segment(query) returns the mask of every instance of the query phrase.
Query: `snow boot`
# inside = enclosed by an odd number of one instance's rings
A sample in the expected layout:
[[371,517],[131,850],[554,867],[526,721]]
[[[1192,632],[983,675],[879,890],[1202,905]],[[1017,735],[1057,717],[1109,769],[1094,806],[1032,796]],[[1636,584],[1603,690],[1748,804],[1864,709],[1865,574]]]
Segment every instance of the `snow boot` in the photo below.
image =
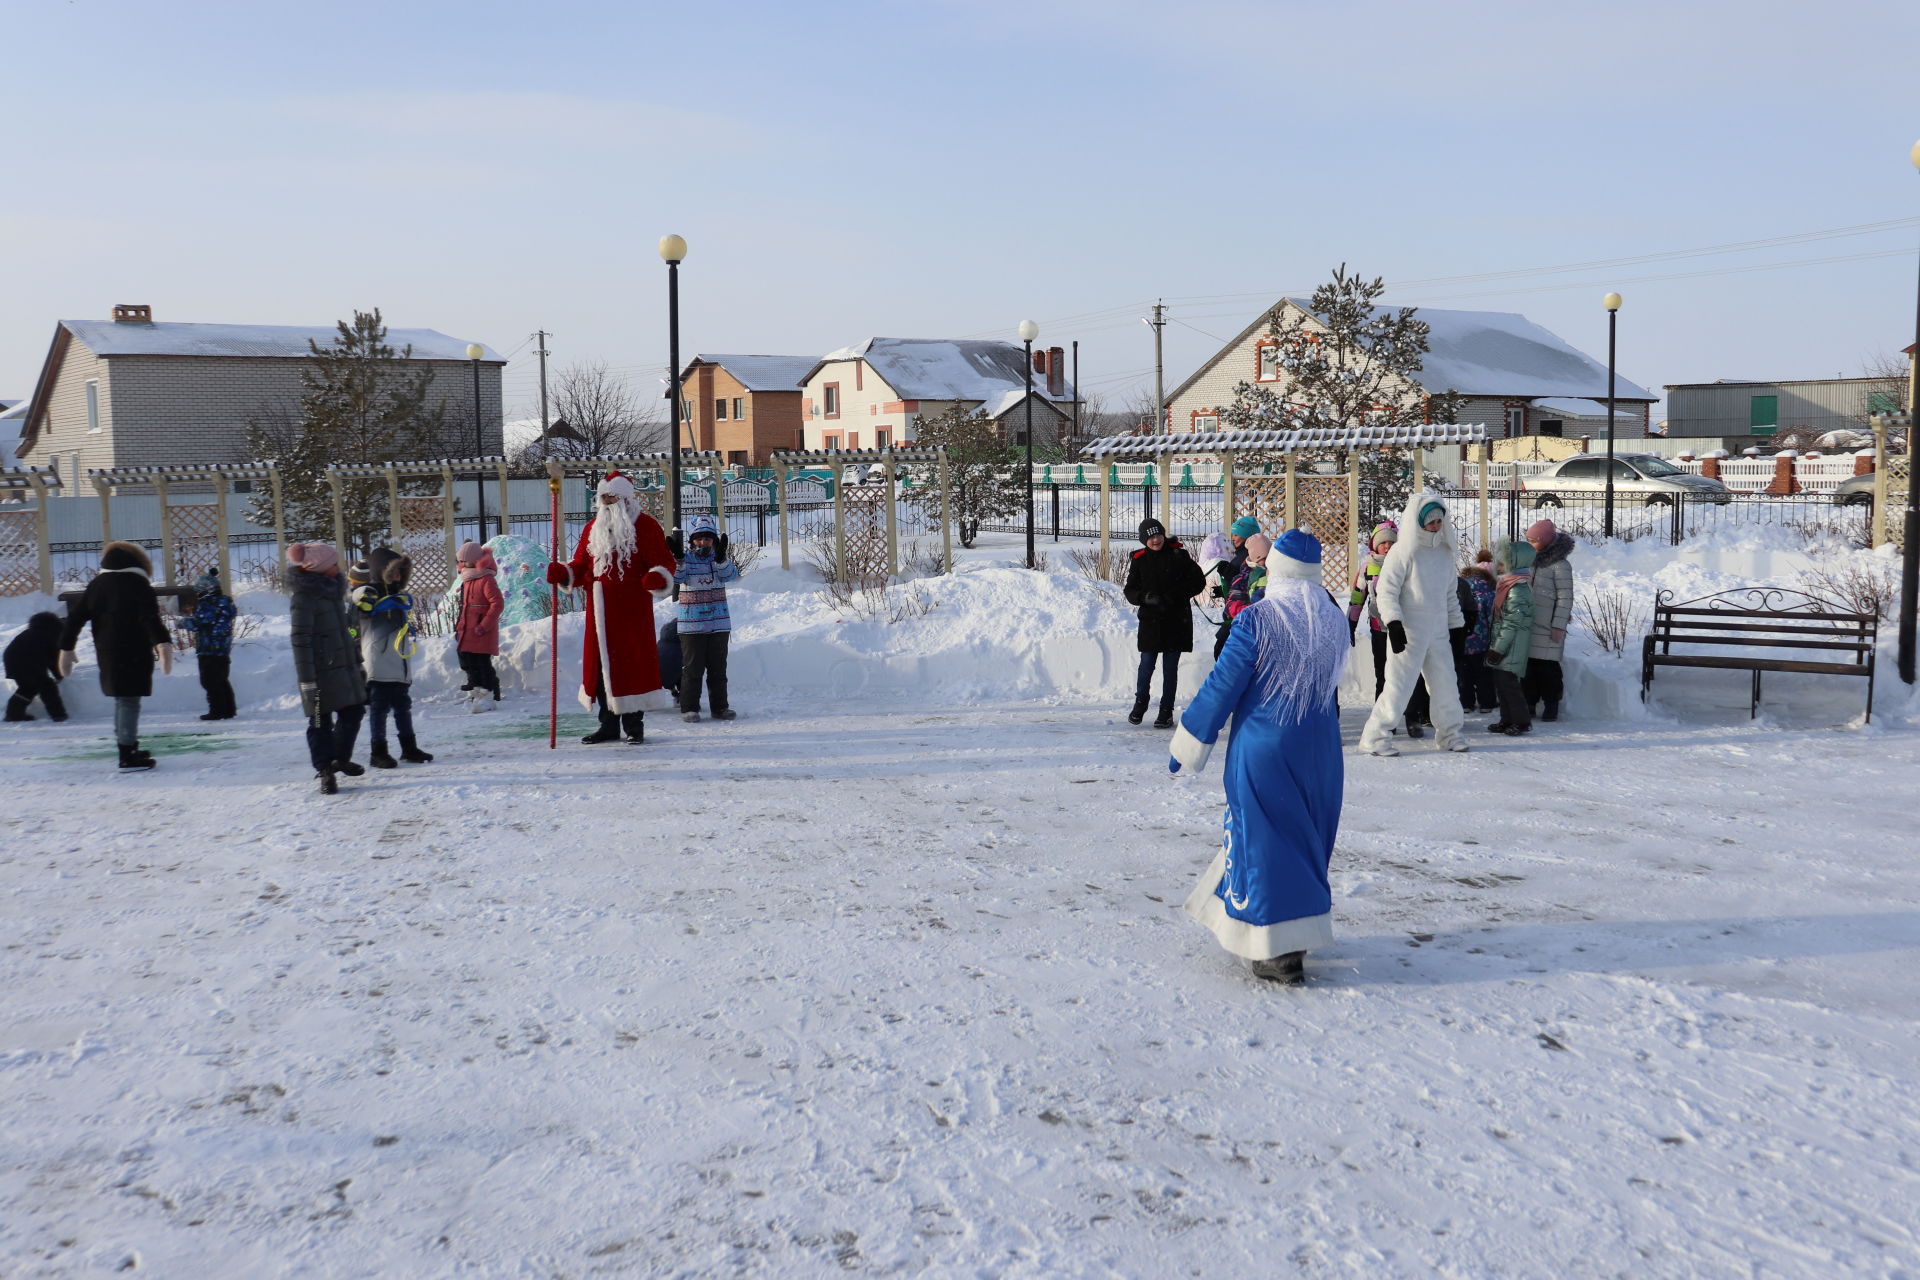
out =
[[1486,726],[1486,731],[1490,733],[1499,734],[1504,734],[1509,732],[1510,725],[1503,721],[1498,721]]
[[1145,714],[1149,704],[1149,699],[1144,697],[1136,700],[1127,716],[1128,720],[1131,724],[1138,725],[1144,721]]
[[1409,720],[1406,724],[1406,733],[1409,738],[1417,740],[1424,738],[1424,728],[1420,723]]
[[3,719],[7,722],[25,722],[34,721],[38,718],[26,712],[14,712],[10,707]]
[[154,768],[157,762],[151,754],[138,748],[137,744],[133,746],[118,746],[118,768],[122,770],[142,770]]
[[1547,700],[1544,704],[1544,709],[1539,717],[1543,722],[1556,722],[1559,718],[1560,704],[1559,700]]
[[701,715],[697,710],[682,712],[682,720],[687,723],[697,723],[702,719]]
[[403,738],[399,741],[401,746],[400,760],[410,763],[430,763],[434,759],[433,755],[420,750],[415,739]]
[[379,744],[372,747],[370,751],[369,764],[375,769],[390,769],[397,768],[397,761],[388,753],[385,744]]
[[475,688],[469,692],[469,713],[474,714],[489,712],[493,709],[486,690]]
[[716,720],[727,721],[731,721],[737,717],[737,713],[730,708],[717,710],[712,712],[712,718]]
[[620,718],[620,723],[625,735],[625,742],[630,745],[638,745],[644,743],[644,712],[624,713]]
[[338,785],[334,772],[330,770],[319,770],[315,775],[320,784],[319,789],[322,795],[334,795],[338,793]]
[[365,767],[349,760],[335,760],[330,767],[332,772],[350,777],[360,777],[366,772]]
[[1254,977],[1288,986],[1300,986],[1305,984],[1304,961],[1304,952],[1293,952],[1269,959],[1251,962]]
[[621,736],[619,725],[616,721],[612,723],[604,723],[593,733],[580,738],[582,743],[590,745],[607,743],[619,740]]
[[1162,706],[1152,726],[1158,729],[1173,729],[1175,722],[1172,707]]

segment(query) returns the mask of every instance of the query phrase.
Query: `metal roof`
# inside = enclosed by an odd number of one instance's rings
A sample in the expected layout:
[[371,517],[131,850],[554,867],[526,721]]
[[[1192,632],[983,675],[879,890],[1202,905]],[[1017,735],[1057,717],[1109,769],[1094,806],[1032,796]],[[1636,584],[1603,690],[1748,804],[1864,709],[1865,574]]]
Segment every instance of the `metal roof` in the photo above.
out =
[[[1025,389],[1027,364],[1023,345],[1001,341],[876,338],[829,353],[816,362],[806,375],[809,379],[818,368],[830,362],[863,359],[901,399],[940,401],[988,401],[1011,389]],[[1038,398],[1071,403],[1075,398],[1074,387],[1063,378],[1063,394],[1054,397],[1047,394],[1045,376],[1035,375],[1033,390]]]
[[819,358],[760,354],[703,354],[694,355],[694,362],[712,364],[723,368],[749,391],[798,391],[807,375],[819,362]]
[[[323,347],[331,346],[339,336],[335,325],[305,326],[215,324],[184,322],[127,322],[63,319],[60,324],[97,356],[146,355],[261,358],[294,358],[310,356],[309,339]],[[411,345],[413,360],[467,360],[467,342],[430,329],[388,329],[386,341],[398,351]],[[486,347],[482,361],[505,363],[499,354]]]

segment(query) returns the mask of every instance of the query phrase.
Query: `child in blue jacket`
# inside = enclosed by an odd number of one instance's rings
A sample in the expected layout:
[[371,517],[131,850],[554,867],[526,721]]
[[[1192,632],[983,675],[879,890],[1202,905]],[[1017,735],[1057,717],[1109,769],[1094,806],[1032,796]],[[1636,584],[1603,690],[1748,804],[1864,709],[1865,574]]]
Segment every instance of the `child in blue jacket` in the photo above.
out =
[[200,717],[204,722],[234,718],[237,712],[235,696],[230,679],[232,631],[237,610],[234,601],[222,590],[217,567],[209,567],[194,583],[197,600],[196,608],[186,623],[195,636],[195,650],[200,683],[208,700],[208,711]]
[[714,719],[731,720],[737,715],[728,704],[726,661],[731,626],[725,584],[739,578],[739,571],[720,539],[714,516],[697,514],[689,521],[688,552],[676,571],[676,622],[682,661],[679,695],[683,721],[698,722],[703,675],[707,686],[710,711]]

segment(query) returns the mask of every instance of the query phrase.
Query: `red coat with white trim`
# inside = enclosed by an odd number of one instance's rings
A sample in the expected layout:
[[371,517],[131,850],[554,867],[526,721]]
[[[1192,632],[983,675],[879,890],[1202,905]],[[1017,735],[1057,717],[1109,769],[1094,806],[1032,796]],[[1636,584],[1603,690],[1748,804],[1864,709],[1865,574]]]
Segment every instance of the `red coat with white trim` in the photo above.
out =
[[661,685],[653,611],[654,591],[670,591],[677,566],[659,523],[643,511],[636,516],[637,550],[620,571],[603,578],[596,576],[589,546],[592,523],[583,531],[567,569],[568,578],[562,585],[586,591],[587,617],[579,698],[584,707],[594,708],[603,668],[607,673],[608,708],[619,713],[673,709],[676,701]]

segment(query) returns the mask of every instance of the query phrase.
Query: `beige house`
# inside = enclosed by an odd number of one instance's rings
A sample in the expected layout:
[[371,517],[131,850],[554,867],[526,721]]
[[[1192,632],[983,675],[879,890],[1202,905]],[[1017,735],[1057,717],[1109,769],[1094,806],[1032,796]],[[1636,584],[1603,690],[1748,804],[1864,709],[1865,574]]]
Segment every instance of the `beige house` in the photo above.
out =
[[[905,444],[915,439],[916,424],[958,406],[987,413],[1010,444],[1024,445],[1027,415],[1025,350],[1021,345],[996,341],[874,338],[823,356],[802,378],[802,411],[807,449],[859,449]],[[1075,392],[1067,382],[1062,348],[1034,351],[1032,417],[1035,446],[1057,444],[1070,423]]]
[[[1596,419],[1604,435],[1607,367],[1519,314],[1420,308],[1416,316],[1430,325],[1429,348],[1417,383],[1430,396],[1452,391],[1463,395],[1457,421],[1486,425],[1490,439],[1546,434],[1573,437],[1588,433]],[[1235,402],[1235,387],[1242,382],[1280,387],[1285,378],[1278,361],[1278,344],[1268,329],[1269,308],[1173,391],[1167,400],[1168,432],[1221,430],[1220,413]],[[1649,408],[1658,398],[1625,378],[1615,377],[1616,437],[1638,438],[1647,435]],[[1280,303],[1292,316],[1304,318],[1307,331],[1324,330],[1303,298],[1285,298]]]
[[[303,362],[309,358],[308,339],[326,347],[338,336],[334,326],[280,326],[155,322],[147,306],[117,306],[110,321],[62,320],[58,324],[22,425],[18,453],[23,465],[56,466],[63,478],[83,476],[88,469],[225,464],[248,461],[245,436],[249,421],[297,414]],[[489,349],[478,363],[479,421],[475,415],[475,363],[466,357],[468,342],[428,329],[389,329],[387,341],[435,370],[430,395],[446,411],[441,457],[498,455],[502,448],[501,373],[504,361]]]

